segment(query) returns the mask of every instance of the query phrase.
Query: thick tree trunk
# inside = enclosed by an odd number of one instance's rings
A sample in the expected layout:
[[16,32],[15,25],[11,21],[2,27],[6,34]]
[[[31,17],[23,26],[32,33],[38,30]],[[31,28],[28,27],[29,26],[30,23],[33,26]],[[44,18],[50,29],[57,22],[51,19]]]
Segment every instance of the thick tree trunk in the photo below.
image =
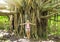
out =
[[15,34],[18,35],[18,27],[17,18],[17,14],[15,14],[14,17],[14,24]]
[[12,33],[13,29],[13,23],[12,25],[13,21],[12,23],[13,19],[13,15],[11,15],[9,16],[10,20],[9,18],[10,22],[10,28],[9,32]]
[[[42,32],[41,33],[41,37],[46,38],[47,36],[47,25],[48,19],[44,18],[40,18],[40,25]],[[41,14],[41,16],[46,16],[47,15],[47,11],[43,11]]]
[[[42,16],[46,16],[48,12],[43,10],[43,11],[38,9],[40,8],[35,6],[38,6],[34,4],[37,4],[33,1],[29,4],[31,5],[27,4],[26,5],[25,7],[21,7],[20,11],[19,9],[20,13],[19,12],[20,16],[18,15],[19,18],[21,18],[17,20],[21,22],[18,22],[18,24],[20,24],[25,23],[25,22],[27,19],[31,21],[29,22],[35,23],[33,24],[37,24],[35,26],[31,25],[31,33],[30,31],[31,38],[39,38],[37,37],[42,38],[40,37],[45,38],[46,38],[47,34],[46,30],[47,32],[47,21],[49,21],[45,18],[39,18]],[[19,33],[22,38],[25,34],[24,30],[25,31],[24,27],[25,28],[22,24],[19,28],[20,28],[20,29]],[[16,18],[16,17],[15,16],[15,18]]]

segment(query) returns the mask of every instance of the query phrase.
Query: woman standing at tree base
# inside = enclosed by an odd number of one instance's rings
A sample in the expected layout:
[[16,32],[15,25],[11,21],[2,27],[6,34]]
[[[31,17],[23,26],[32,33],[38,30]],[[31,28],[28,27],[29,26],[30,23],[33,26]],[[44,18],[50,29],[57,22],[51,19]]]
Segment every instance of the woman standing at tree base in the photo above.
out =
[[28,21],[30,20],[27,20],[26,23],[20,24],[21,25],[25,25],[25,31],[28,39],[30,39],[30,23],[31,25],[35,25],[36,24],[32,24],[31,22]]

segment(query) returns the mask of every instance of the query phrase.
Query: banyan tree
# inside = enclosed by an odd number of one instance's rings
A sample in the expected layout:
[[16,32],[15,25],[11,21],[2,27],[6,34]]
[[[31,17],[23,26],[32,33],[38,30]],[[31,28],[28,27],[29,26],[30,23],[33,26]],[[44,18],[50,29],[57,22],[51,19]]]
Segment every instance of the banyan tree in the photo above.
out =
[[12,7],[10,8],[16,12],[17,13],[13,15],[14,19],[14,25],[13,23],[14,27],[14,28],[16,35],[18,35],[20,37],[26,36],[25,31],[25,26],[21,25],[18,24],[25,23],[27,19],[32,23],[37,24],[35,25],[31,25],[31,33],[30,31],[31,38],[36,38],[34,39],[43,38],[47,38],[48,32],[48,19],[52,17],[54,15],[58,14],[59,12],[60,0],[5,0],[5,2],[6,2]]

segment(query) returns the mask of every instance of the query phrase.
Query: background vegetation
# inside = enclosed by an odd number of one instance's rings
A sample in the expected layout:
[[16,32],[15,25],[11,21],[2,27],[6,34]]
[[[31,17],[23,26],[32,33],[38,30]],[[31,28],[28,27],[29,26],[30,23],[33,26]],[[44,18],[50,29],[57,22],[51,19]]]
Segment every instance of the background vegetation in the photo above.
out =
[[4,30],[8,30],[9,28],[9,20],[7,16],[0,16],[0,29]]

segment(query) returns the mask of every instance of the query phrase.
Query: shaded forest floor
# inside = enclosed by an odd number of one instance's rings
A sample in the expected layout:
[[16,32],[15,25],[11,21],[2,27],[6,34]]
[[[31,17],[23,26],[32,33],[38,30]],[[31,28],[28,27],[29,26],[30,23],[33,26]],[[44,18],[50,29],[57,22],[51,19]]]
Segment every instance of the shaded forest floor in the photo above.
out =
[[60,42],[58,39],[58,41],[48,40],[33,40],[25,38],[18,38],[14,36],[14,33],[11,34],[11,35],[7,32],[3,30],[0,30],[0,42]]

